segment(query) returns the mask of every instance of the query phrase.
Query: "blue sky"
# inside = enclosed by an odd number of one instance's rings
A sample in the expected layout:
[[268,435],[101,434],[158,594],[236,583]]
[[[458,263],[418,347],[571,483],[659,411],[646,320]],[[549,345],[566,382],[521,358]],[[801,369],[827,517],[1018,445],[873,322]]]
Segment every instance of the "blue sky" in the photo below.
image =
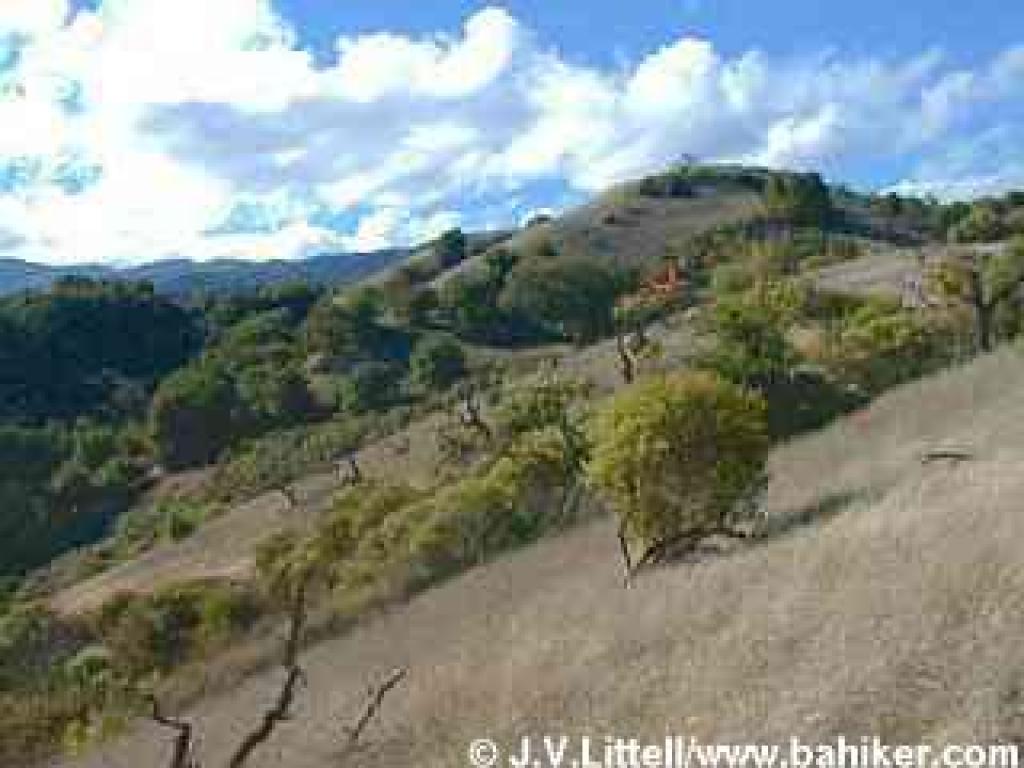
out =
[[[958,63],[974,66],[999,51],[1021,42],[1024,31],[1024,5],[1010,0],[976,0],[967,4],[942,0],[860,0],[840,3],[833,0],[620,0],[517,0],[500,4],[539,33],[543,40],[562,49],[565,54],[593,64],[614,65],[621,54],[635,59],[682,36],[694,35],[711,39],[724,54],[733,55],[757,48],[776,55],[791,55],[833,48],[870,55],[905,55],[940,46]],[[274,6],[295,24],[305,44],[321,52],[330,52],[337,37],[385,30],[414,35],[429,35],[443,29],[456,34],[465,18],[482,6],[470,0],[427,2],[420,0],[387,0],[344,2],[325,0],[276,0]]]
[[1024,186],[1024,4],[1013,0],[827,2],[823,0],[662,0],[567,2],[523,0],[496,5],[455,0],[74,0],[4,0],[0,5],[0,255],[52,263],[128,263],[170,258],[294,258],[324,250],[361,250],[415,242],[456,224],[468,228],[508,226],[537,209],[569,206],[618,181],[666,166],[685,153],[708,159],[821,170],[830,179],[867,187],[964,198]]

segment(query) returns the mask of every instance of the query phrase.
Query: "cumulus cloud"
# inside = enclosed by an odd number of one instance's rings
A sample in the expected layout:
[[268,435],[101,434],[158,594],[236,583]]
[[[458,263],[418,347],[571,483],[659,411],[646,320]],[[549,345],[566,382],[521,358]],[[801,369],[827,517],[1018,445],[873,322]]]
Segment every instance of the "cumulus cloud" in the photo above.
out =
[[972,177],[1004,185],[1024,181],[1024,167],[1013,140],[1001,139],[1001,168],[985,167],[985,152],[963,150],[954,159],[947,146],[975,146],[1001,122],[1018,118],[1024,90],[1024,45],[1008,50],[977,70],[951,69],[935,51],[901,61],[821,55],[779,61],[756,51],[726,58],[707,40],[682,38],[615,72],[575,64],[537,39],[528,26],[502,9],[487,8],[470,16],[457,36],[414,38],[389,33],[340,38],[330,63],[317,64],[269,0],[104,0],[95,11],[72,12],[63,0],[5,0],[0,12],[0,242],[6,254],[50,262],[137,261],[170,257],[289,258],[324,249],[367,249],[417,241],[451,226],[513,223],[527,212],[669,164],[685,153],[707,159],[819,168],[835,178],[856,175],[885,157],[915,168],[902,185],[947,185]]

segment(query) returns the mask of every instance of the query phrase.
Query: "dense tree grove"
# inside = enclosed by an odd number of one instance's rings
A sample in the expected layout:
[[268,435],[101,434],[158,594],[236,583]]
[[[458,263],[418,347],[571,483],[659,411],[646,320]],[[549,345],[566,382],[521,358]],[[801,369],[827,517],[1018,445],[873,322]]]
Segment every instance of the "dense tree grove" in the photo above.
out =
[[0,422],[38,424],[51,419],[61,420],[117,408],[117,396],[134,383],[148,386],[189,359],[201,345],[201,329],[194,314],[154,294],[148,284],[97,283],[83,280],[64,280],[47,293],[13,297],[0,303]]

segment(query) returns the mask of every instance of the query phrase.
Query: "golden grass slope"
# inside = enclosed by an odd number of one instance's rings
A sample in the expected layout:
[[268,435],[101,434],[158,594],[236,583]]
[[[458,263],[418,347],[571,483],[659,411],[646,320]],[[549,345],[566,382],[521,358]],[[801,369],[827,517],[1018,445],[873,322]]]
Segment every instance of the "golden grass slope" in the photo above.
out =
[[[772,459],[773,479],[766,498],[770,519],[761,542],[647,573],[631,591],[622,590],[612,524],[601,521],[477,569],[306,653],[310,687],[302,694],[294,717],[255,758],[252,765],[321,768],[337,765],[343,725],[359,714],[367,684],[397,665],[410,666],[410,680],[387,700],[357,764],[365,768],[464,766],[468,740],[486,735],[511,746],[521,736],[556,732],[662,736],[666,728],[703,739],[737,741],[877,735],[890,742],[971,742],[1024,737],[1024,421],[1024,354],[1010,347],[973,365],[897,390],[860,415],[777,450]],[[277,672],[249,679],[239,690],[203,701],[191,714],[200,725],[206,764],[218,765],[276,692]],[[166,764],[167,735],[143,722],[121,739],[79,764],[123,768]],[[920,452],[938,446],[968,447],[977,459],[957,465],[921,464]]]

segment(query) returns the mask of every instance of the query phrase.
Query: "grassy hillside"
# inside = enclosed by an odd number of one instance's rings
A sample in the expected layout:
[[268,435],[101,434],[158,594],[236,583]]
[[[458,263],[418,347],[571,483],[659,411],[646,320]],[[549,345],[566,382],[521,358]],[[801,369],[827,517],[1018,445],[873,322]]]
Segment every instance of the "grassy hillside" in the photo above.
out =
[[[1023,332],[1024,241],[997,255],[954,251],[934,242],[936,205],[864,198],[826,187],[817,175],[687,166],[618,187],[576,211],[489,238],[449,231],[397,269],[353,288],[330,290],[297,284],[194,303],[184,317],[203,337],[182,368],[148,378],[55,425],[17,424],[0,435],[29,474],[6,480],[7,497],[34,500],[34,519],[16,501],[11,519],[53,522],[55,553],[70,545],[57,535],[82,517],[82,500],[119,498],[107,538],[41,567],[0,595],[0,757],[94,746],[137,715],[150,685],[174,708],[197,702],[220,718],[246,698],[215,698],[272,664],[280,650],[273,630],[296,579],[312,578],[309,636],[343,657],[353,652],[339,630],[357,623],[372,636],[374,610],[388,605],[420,635],[459,654],[442,662],[457,678],[410,684],[410,702],[447,689],[458,706],[451,721],[418,722],[415,708],[405,717],[418,743],[436,744],[436,765],[455,764],[447,749],[484,714],[504,723],[522,722],[528,710],[476,707],[474,672],[458,666],[514,632],[495,606],[508,607],[525,637],[520,683],[497,676],[500,703],[514,696],[574,728],[587,712],[640,727],[670,715],[677,699],[647,669],[684,670],[708,721],[742,735],[787,672],[854,634],[854,627],[831,628],[832,582],[819,549],[839,563],[857,547],[828,543],[833,519],[897,519],[904,493],[932,494],[923,483],[945,476],[943,464],[920,465],[921,450],[987,422],[957,400],[975,385],[988,387],[970,407],[1003,408],[1020,373],[1010,353],[978,362],[979,373],[958,371],[886,399],[825,434],[786,444],[906,383],[964,361]],[[696,562],[648,573],[631,597],[620,595],[618,547],[610,522],[598,522],[549,544],[539,540],[604,515],[603,503],[623,515],[623,542],[659,561],[682,542],[755,528],[756,542],[701,550]],[[43,349],[86,295],[122,297],[119,285],[77,281],[40,296],[10,301],[9,336]],[[582,647],[597,694],[570,682],[586,672],[556,653]],[[769,445],[776,446],[765,504],[750,505]],[[710,659],[715,642],[734,649],[738,661],[692,669],[682,659]],[[349,690],[328,665],[314,649],[311,670],[335,692]],[[810,616],[802,635],[831,632],[809,649],[786,624],[800,609]],[[900,301],[908,277],[920,285],[922,302]],[[313,691],[311,726],[332,715]],[[430,651],[406,659],[415,670],[440,663]],[[41,325],[19,310],[26,301],[47,310]],[[80,362],[86,381],[104,361],[87,354]],[[772,598],[778,591],[781,616],[757,614]],[[377,634],[375,649],[390,655],[396,641]],[[656,607],[669,607],[673,620],[657,627]],[[625,682],[593,668],[627,669]],[[584,609],[598,634],[583,637]],[[991,459],[984,451],[970,466],[982,471]],[[358,660],[351,675],[377,674]],[[410,764],[411,753],[379,764]],[[484,636],[468,627],[482,616]]]
[[[467,742],[484,734],[510,746],[524,735],[564,731],[660,736],[666,727],[703,739],[741,741],[875,734],[890,742],[970,742],[1021,738],[1021,686],[1024,577],[1019,500],[1024,489],[1024,426],[1008,416],[1024,407],[1024,359],[1016,347],[898,390],[841,423],[775,450],[763,538],[751,544],[723,545],[691,561],[647,572],[630,591],[621,588],[612,526],[603,520],[473,571],[308,652],[305,662],[311,683],[299,700],[294,717],[251,765],[320,768],[337,764],[341,726],[361,711],[366,684],[396,665],[410,666],[409,682],[389,697],[360,757],[363,766],[462,766]],[[277,672],[252,678],[237,691],[201,702],[191,714],[202,727],[203,753],[217,765],[277,690]],[[145,723],[78,765],[126,768],[166,761],[167,735]],[[957,465],[920,462],[921,451],[946,446],[968,449],[976,460]]]

